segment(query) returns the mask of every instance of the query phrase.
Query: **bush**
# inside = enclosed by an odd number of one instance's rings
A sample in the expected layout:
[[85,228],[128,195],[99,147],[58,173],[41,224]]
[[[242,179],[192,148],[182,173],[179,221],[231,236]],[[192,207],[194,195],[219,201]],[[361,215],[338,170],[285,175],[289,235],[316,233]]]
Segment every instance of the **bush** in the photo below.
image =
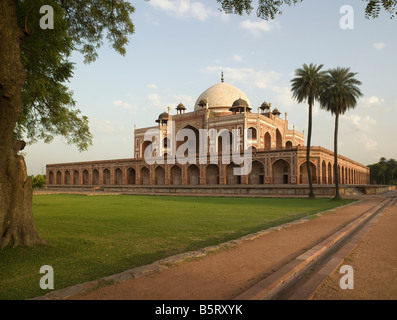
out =
[[38,174],[40,175],[34,176],[32,176],[33,183],[32,184],[34,189],[37,188],[44,188],[46,184],[46,180],[45,176]]

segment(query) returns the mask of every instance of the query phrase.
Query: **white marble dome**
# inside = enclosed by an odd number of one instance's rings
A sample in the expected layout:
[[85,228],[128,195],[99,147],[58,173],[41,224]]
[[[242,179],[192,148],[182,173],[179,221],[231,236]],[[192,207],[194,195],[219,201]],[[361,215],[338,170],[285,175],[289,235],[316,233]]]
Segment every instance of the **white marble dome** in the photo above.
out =
[[203,92],[198,98],[195,104],[194,111],[201,110],[200,101],[205,100],[208,102],[208,108],[215,112],[223,112],[228,111],[235,101],[239,99],[244,99],[248,104],[251,109],[251,104],[247,96],[241,90],[234,86],[224,82],[222,82],[212,86]]

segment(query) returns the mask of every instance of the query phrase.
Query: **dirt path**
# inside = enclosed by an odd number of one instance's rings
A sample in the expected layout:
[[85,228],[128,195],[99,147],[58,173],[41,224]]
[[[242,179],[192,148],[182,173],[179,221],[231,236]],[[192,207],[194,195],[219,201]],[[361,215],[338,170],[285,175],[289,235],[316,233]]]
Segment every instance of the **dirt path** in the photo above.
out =
[[393,206],[388,208],[383,214],[379,220],[360,242],[357,246],[345,259],[341,265],[350,265],[353,269],[353,289],[341,289],[339,284],[340,280],[343,275],[339,273],[339,268],[326,280],[314,296],[313,300],[397,300],[397,201]]
[[[272,231],[254,239],[244,241],[233,247],[192,261],[185,261],[157,272],[116,284],[103,287],[91,292],[70,297],[71,300],[84,299],[96,299],[171,300],[204,300],[232,299],[285,264],[323,240],[345,225],[382,200],[382,197],[373,197],[354,204],[325,213],[314,219],[288,226],[277,231]],[[387,281],[392,271],[395,279],[396,265],[396,247],[397,215],[395,206],[385,215],[386,219],[392,219],[394,224],[388,221],[384,223],[389,227],[389,234],[379,230],[385,236],[379,238],[379,243],[375,244],[368,238],[363,242],[371,245],[362,245],[365,254],[360,252],[359,256],[367,260],[366,265],[353,266],[357,272],[357,284],[362,281],[359,275],[361,269],[365,280],[366,269],[370,270],[368,264],[372,261],[385,259],[377,256],[373,256],[374,252],[384,251],[384,256],[390,256],[390,251],[394,256],[393,260],[383,260],[383,278]],[[321,299],[329,299],[328,294],[335,292],[333,284],[329,284],[325,293],[316,298]],[[390,294],[397,298],[394,291]],[[337,274],[334,281],[339,281]],[[389,245],[384,245],[390,241]]]

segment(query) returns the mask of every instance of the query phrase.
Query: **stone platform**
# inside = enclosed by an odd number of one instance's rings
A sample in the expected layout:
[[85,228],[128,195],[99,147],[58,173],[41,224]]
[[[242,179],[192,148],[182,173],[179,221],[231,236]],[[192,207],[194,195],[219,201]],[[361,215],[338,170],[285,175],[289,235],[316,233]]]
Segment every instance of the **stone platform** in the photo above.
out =
[[[72,185],[68,186],[60,186],[52,185],[47,187],[46,191],[61,192],[76,192],[99,193],[134,194],[163,195],[185,195],[208,196],[250,196],[254,197],[267,196],[301,196],[308,195],[310,190],[308,185],[211,185],[181,186],[175,186],[129,185],[120,185],[98,186],[89,185],[83,186],[76,186]],[[378,185],[340,185],[340,195],[374,195],[381,194],[388,191],[396,190],[396,186]],[[320,196],[335,196],[335,187],[332,185],[314,185],[314,194]]]

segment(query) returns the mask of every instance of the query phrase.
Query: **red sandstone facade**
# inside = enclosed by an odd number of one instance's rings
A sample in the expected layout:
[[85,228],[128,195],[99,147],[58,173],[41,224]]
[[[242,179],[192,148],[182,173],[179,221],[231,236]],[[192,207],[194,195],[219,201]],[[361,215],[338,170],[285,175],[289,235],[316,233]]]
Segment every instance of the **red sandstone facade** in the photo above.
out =
[[[134,136],[134,158],[128,159],[52,164],[46,166],[47,186],[120,186],[147,185],[154,186],[181,185],[274,185],[289,184],[294,185],[307,184],[306,147],[304,147],[304,135],[296,130],[294,126],[290,130],[286,112],[283,120],[278,109],[271,110],[271,104],[262,104],[257,113],[252,113],[250,104],[241,98],[242,92],[236,88],[223,82],[208,89],[198,98],[194,111],[186,113],[183,104],[178,105],[176,115],[172,115],[169,108],[167,113],[162,113],[157,121],[157,126],[147,128],[135,129]],[[171,142],[170,131],[171,122],[176,135],[181,129],[190,129],[199,142],[199,129],[214,130],[217,137],[207,146],[206,153],[206,164],[200,164],[197,156],[194,163],[181,164],[177,161],[173,164],[166,163],[172,153],[170,149]],[[230,138],[232,130],[240,135],[240,151],[249,145],[252,150],[252,170],[248,175],[237,176],[233,173],[234,163],[223,164],[221,158],[224,135],[230,133]],[[321,147],[312,147],[310,163],[313,183],[325,185],[334,183],[334,153]],[[338,164],[339,180],[341,184],[350,185],[369,184],[369,168],[361,164],[342,156],[338,156]],[[148,164],[144,158],[146,149],[151,145],[152,141],[145,141],[145,133],[152,129],[157,129],[162,132],[161,151],[156,155],[167,158],[164,164]],[[217,164],[210,163],[210,153],[219,154]],[[248,142],[243,133],[250,128],[252,135]],[[176,142],[176,149],[182,145],[185,141]],[[200,153],[198,144],[195,152]],[[207,96],[211,99],[209,103]]]
[[[307,184],[306,157],[306,147],[295,147],[290,149],[257,150],[252,157],[252,170],[250,174],[243,176],[237,176],[233,174],[234,164],[225,165],[207,164],[187,164],[183,165],[177,164],[149,165],[142,159],[127,159],[57,164],[47,165],[47,185],[66,186],[84,186],[159,185],[212,185],[220,184],[224,185],[253,184]],[[311,160],[312,178],[314,184],[334,184],[333,161],[333,152],[320,147],[312,147],[311,152]],[[369,168],[339,155],[338,161],[339,165],[339,175],[340,183],[355,185],[369,184]]]

